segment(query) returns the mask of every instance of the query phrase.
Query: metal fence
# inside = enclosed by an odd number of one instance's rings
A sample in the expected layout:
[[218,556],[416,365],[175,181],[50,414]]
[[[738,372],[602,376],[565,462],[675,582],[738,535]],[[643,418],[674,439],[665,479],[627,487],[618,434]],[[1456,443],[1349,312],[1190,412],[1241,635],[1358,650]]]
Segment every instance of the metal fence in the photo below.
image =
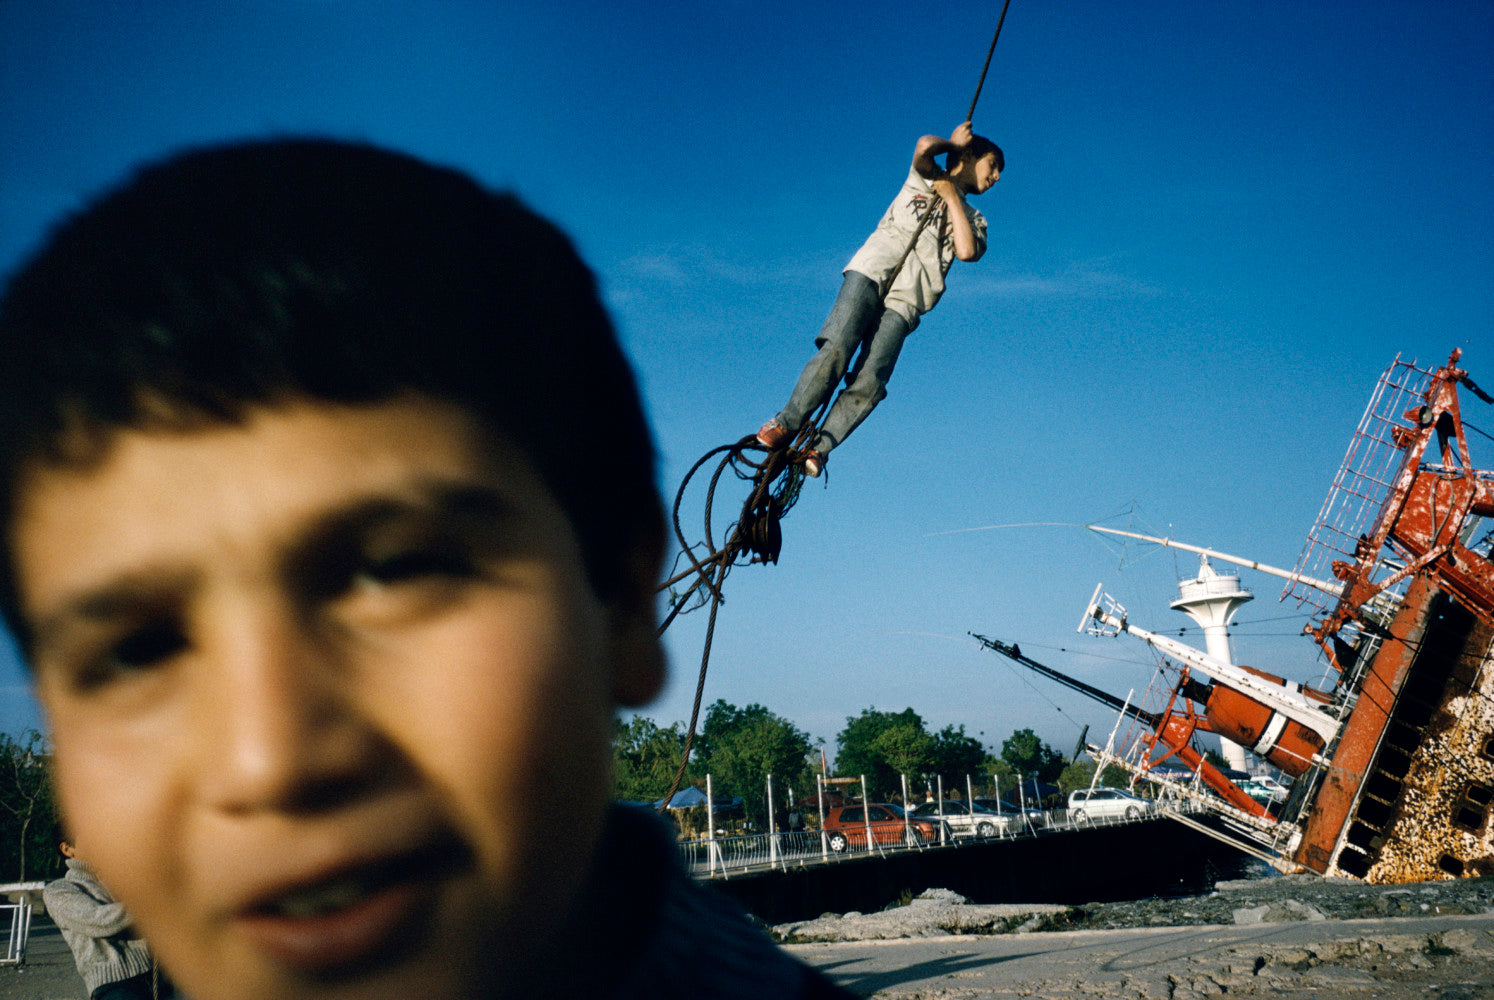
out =
[[8,964],[19,965],[24,963],[32,917],[32,905],[29,899],[23,896],[19,902],[11,904],[0,904],[0,920],[8,910],[9,928],[7,949],[4,957],[0,959],[0,964]]
[[[776,869],[781,870],[879,856],[934,850],[953,850],[997,840],[1038,837],[1059,831],[1146,822],[1175,810],[1171,804],[1164,808],[1154,808],[1135,816],[1088,816],[1072,821],[1067,809],[1028,813],[1028,820],[1011,823],[991,836],[957,835],[946,828],[936,840],[906,839],[893,843],[869,841],[865,834],[848,838],[843,851],[831,850],[830,831],[808,830],[714,837],[682,842],[677,846],[685,866],[696,878],[711,879]],[[951,814],[959,809],[954,804]]]

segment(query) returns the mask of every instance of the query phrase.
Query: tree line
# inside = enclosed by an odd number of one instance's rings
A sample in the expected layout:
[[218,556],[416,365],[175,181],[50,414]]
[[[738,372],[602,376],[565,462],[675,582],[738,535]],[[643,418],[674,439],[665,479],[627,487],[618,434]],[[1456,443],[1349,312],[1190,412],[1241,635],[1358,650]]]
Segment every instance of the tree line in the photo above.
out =
[[[1067,791],[1089,786],[1095,771],[1089,760],[1070,761],[1027,728],[1015,730],[994,753],[960,724],[932,731],[912,707],[896,712],[868,708],[848,719],[835,739],[833,775],[866,779],[866,796],[876,799],[900,799],[902,775],[916,776],[918,798],[942,776],[946,793],[963,794],[967,774],[982,783],[991,778],[1006,794],[1015,789],[1018,776]],[[686,769],[687,783],[702,784],[709,773],[715,795],[741,797],[749,818],[760,825],[766,816],[765,779],[771,773],[780,802],[790,789],[800,799],[815,793],[815,777],[828,757],[821,745],[787,719],[756,703],[741,708],[719,699],[707,709]],[[614,745],[616,798],[629,801],[657,801],[668,791],[680,766],[686,735],[682,723],[661,726],[643,715],[616,722]],[[1105,784],[1124,785],[1124,774],[1111,767],[1103,778]]]
[[[994,753],[959,725],[931,731],[912,707],[896,712],[868,708],[848,719],[836,738],[831,775],[866,778],[866,795],[875,799],[899,799],[903,774],[915,779],[918,798],[942,776],[946,793],[963,794],[965,777],[992,778],[1009,798],[1019,775],[1068,791],[1090,785],[1095,770],[1092,761],[1069,761],[1028,728],[1015,730]],[[708,773],[717,795],[741,797],[748,818],[761,827],[766,820],[765,778],[772,774],[779,803],[790,795],[811,801],[816,787],[815,776],[830,756],[822,745],[787,719],[756,703],[741,708],[719,699],[707,709],[701,729],[692,746],[685,782],[703,786]],[[49,749],[41,733],[31,729],[19,735],[0,734],[0,881],[56,878],[61,869],[57,849],[61,826],[49,773]],[[660,800],[674,781],[686,743],[683,723],[662,726],[642,715],[614,723],[615,798],[631,801]],[[1101,780],[1107,785],[1124,785],[1124,774],[1111,767]]]

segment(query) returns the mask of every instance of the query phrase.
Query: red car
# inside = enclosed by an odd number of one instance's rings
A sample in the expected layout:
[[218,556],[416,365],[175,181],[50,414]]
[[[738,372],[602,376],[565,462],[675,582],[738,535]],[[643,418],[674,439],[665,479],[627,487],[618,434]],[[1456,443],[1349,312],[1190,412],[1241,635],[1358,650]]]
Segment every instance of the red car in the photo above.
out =
[[868,825],[875,843],[895,846],[904,844],[906,836],[911,832],[913,843],[937,842],[939,838],[938,821],[921,818],[910,818],[905,822],[902,806],[888,803],[869,803],[864,806],[860,805],[845,806],[828,809],[823,824],[830,850],[840,853],[852,847],[866,849]]

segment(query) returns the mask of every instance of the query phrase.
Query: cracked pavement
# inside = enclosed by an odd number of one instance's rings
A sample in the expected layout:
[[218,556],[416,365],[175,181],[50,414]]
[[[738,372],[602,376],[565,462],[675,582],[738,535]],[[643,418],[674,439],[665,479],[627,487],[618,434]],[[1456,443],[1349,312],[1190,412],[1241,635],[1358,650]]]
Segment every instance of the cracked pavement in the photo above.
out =
[[1396,1000],[1494,1000],[1494,880],[1468,879],[1413,885],[1372,886],[1348,880],[1291,877],[1222,883],[1209,895],[1065,907],[1021,904],[977,905],[944,890],[931,890],[907,905],[874,914],[834,914],[773,928],[784,947],[857,995],[895,1000],[979,1000],[1020,997],[1060,1000],[1100,997],[1181,1000],[1209,997]]

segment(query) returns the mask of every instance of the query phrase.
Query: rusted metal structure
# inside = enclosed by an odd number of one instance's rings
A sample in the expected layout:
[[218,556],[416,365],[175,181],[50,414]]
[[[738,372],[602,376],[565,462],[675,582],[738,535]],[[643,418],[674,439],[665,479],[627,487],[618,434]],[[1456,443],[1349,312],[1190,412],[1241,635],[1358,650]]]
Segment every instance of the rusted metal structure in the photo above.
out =
[[[1284,596],[1306,606],[1312,619],[1305,629],[1330,666],[1319,690],[1226,661],[1130,623],[1124,608],[1097,588],[1079,628],[1098,635],[1129,634],[1164,654],[1159,711],[1130,715],[1142,725],[1121,750],[1090,748],[1095,755],[1208,807],[1218,819],[1214,831],[1281,868],[1387,883],[1494,874],[1494,536],[1481,519],[1494,516],[1494,473],[1474,466],[1459,404],[1460,386],[1487,403],[1492,401],[1457,365],[1462,352],[1454,351],[1446,365],[1427,371],[1397,358],[1381,378],[1293,572],[1164,539],[1146,540],[1188,549],[1210,556],[1287,578]],[[1267,810],[1204,760],[1194,743],[1201,731],[1233,739],[1295,779],[1288,801]],[[1157,764],[1180,760],[1197,776],[1187,787],[1154,771]]]
[[1479,537],[1479,518],[1494,515],[1494,474],[1474,467],[1459,405],[1459,385],[1489,400],[1457,365],[1461,352],[1454,351],[1447,364],[1428,373],[1398,359],[1382,377],[1298,564],[1307,573],[1326,561],[1343,588],[1330,605],[1293,583],[1286,590],[1323,614],[1308,630],[1339,675],[1339,686],[1355,702],[1330,756],[1315,781],[1294,860],[1313,871],[1391,882],[1494,872],[1494,839],[1489,818],[1494,791],[1494,681],[1490,648],[1494,632],[1494,573],[1488,532]]

